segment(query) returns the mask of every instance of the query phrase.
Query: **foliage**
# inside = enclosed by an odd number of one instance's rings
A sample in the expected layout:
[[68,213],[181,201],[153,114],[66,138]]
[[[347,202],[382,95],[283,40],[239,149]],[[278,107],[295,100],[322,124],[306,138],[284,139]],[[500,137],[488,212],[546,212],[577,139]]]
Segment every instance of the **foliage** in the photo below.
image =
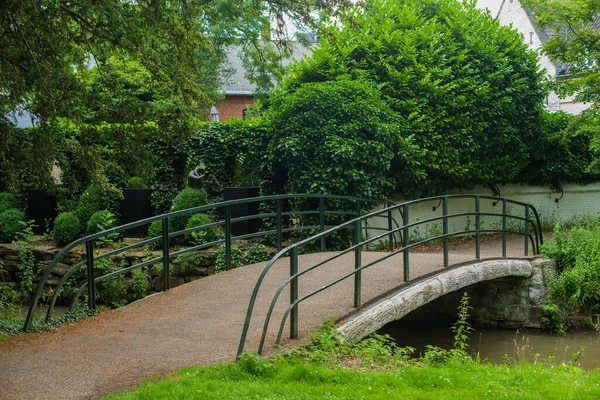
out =
[[[117,308],[123,306],[126,302],[125,298],[127,288],[123,273],[103,281],[98,284],[98,294],[99,300],[113,308]],[[124,261],[119,265],[109,259],[102,259],[95,262],[94,266],[96,275],[98,277],[114,272],[124,267]]]
[[127,182],[127,188],[134,189],[146,189],[147,187],[144,181],[141,177],[135,176],[130,178],[129,178]]
[[[194,231],[186,234],[186,239],[193,244],[199,245],[212,242],[222,238],[223,234],[219,227],[211,227]],[[185,228],[189,229],[209,224],[212,222],[208,215],[201,213],[196,213],[191,216],[187,222]]]
[[188,252],[181,255],[176,258],[173,262],[174,265],[177,265],[182,272],[190,270],[196,267],[200,266],[204,259],[205,255],[203,253],[196,251]]
[[[140,113],[138,107],[149,96],[157,103],[150,111],[174,112],[178,120],[193,118],[217,99],[225,47],[237,43],[243,44],[245,58],[260,61],[254,72],[255,82],[264,83],[264,74],[276,69],[286,51],[272,51],[270,41],[261,41],[264,35],[270,36],[268,27],[273,17],[279,22],[274,35],[284,50],[286,21],[315,29],[320,16],[336,14],[348,2],[340,0],[296,2],[271,0],[260,2],[242,0],[230,1],[177,1],[77,3],[58,3],[48,0],[33,3],[9,0],[0,11],[0,26],[8,27],[0,38],[0,94],[0,115],[25,101],[44,121],[61,114],[79,118],[87,117],[90,111],[134,119],[157,116],[148,111]],[[136,81],[145,81],[145,88],[136,87]]]
[[17,206],[15,197],[12,193],[6,192],[0,192],[0,213],[10,209],[14,209],[18,207]]
[[[156,248],[162,244],[162,220],[156,220],[158,221],[153,221],[150,225],[148,229],[148,238],[160,237],[159,238],[151,247]],[[173,232],[172,222],[170,218],[168,221],[168,228],[169,232]]]
[[575,100],[596,103],[600,97],[600,67],[596,61],[600,50],[596,21],[600,12],[600,4],[594,0],[571,0],[567,1],[549,0],[527,0],[522,2],[533,10],[536,23],[543,29],[551,33],[543,48],[544,53],[549,56],[552,61],[563,63],[568,79],[558,81],[556,87],[561,95],[575,95]]
[[[357,79],[366,77],[380,87],[381,97],[395,113],[402,129],[392,136],[396,141],[404,140],[407,145],[395,147],[391,167],[394,188],[406,196],[419,196],[494,181],[509,181],[526,165],[535,136],[544,93],[541,86],[542,74],[538,70],[536,54],[530,51],[518,32],[502,25],[488,13],[475,9],[474,3],[455,0],[411,0],[400,2],[371,0],[355,8],[342,28],[334,26],[323,39],[311,58],[298,63],[283,83],[287,92],[301,91],[304,85],[320,82],[335,82],[342,75]],[[330,109],[324,109],[318,120],[328,120]],[[312,114],[319,114],[322,110],[313,110]],[[292,150],[296,142],[290,140]]]
[[136,300],[141,299],[147,296],[149,279],[147,268],[139,268],[132,271],[131,276],[131,294],[133,299]]
[[561,182],[580,182],[585,183],[597,180],[600,176],[599,171],[595,172],[589,170],[589,166],[594,162],[594,155],[591,146],[592,136],[591,132],[581,129],[581,117],[574,116],[561,111],[552,113],[543,111],[541,115],[540,133],[535,140],[535,145],[530,157],[530,166],[521,172],[517,180],[534,185],[546,184],[555,186]]
[[153,190],[151,200],[156,214],[166,213],[170,210],[173,200],[176,196],[184,187],[184,178],[187,174],[185,168],[187,156],[185,147],[182,141],[166,140],[157,137],[149,143],[150,149],[153,156],[153,166],[155,175],[155,179],[152,188]]
[[394,150],[399,149],[406,155],[401,161],[411,165],[413,137],[402,138],[402,128],[396,121],[388,105],[383,101],[376,85],[365,80],[352,79],[344,76],[324,82],[308,82],[296,87],[289,85],[273,93],[271,110],[268,117],[271,121],[273,134],[272,147],[274,173],[284,181],[282,189],[290,193],[326,193],[354,195],[370,198],[376,198],[387,192],[392,185],[389,176]]
[[472,308],[469,304],[469,297],[467,292],[464,292],[461,298],[460,304],[458,307],[458,319],[452,327],[452,331],[454,332],[454,348],[458,350],[465,351],[467,350],[469,337],[473,329],[469,323],[468,320],[470,316],[470,311]]
[[0,242],[4,243],[8,243],[17,240],[20,236],[22,231],[26,224],[25,219],[25,215],[22,211],[15,209],[9,209],[3,212],[0,212]]
[[[599,116],[596,105],[600,99],[600,67],[597,61],[600,53],[600,42],[598,38],[598,16],[600,12],[600,3],[594,0],[571,0],[567,1],[547,0],[527,0],[523,3],[532,9],[536,24],[548,33],[548,40],[543,47],[543,52],[564,71],[550,85],[561,97],[574,96],[575,101],[592,103],[592,107],[581,114],[570,129],[570,135],[576,135],[591,138],[590,147],[593,153],[594,157],[589,166],[594,173],[600,173],[600,131],[598,127]],[[579,160],[580,164],[586,160]]]
[[[215,272],[221,272],[226,270],[226,244],[224,243],[218,247],[217,254],[215,262]],[[230,264],[230,268],[232,269],[240,267],[244,265],[242,261],[242,251],[240,247],[232,243],[231,247]]]
[[[110,211],[106,210],[102,210],[94,212],[90,218],[87,223],[87,233],[92,234],[100,232],[117,226],[117,219]],[[119,233],[111,233],[113,234],[105,235],[95,240],[99,246],[105,246],[113,243],[119,237]]]
[[103,199],[103,192],[101,188],[97,186],[93,185],[87,188],[84,193],[80,196],[77,208],[76,213],[80,221],[87,226],[87,223],[93,214],[103,209],[104,204]]
[[81,231],[82,229],[79,219],[75,213],[71,212],[62,212],[55,218],[53,231],[52,235],[56,241],[60,245],[65,245],[75,240]]
[[229,186],[256,186],[262,184],[268,177],[267,171],[269,155],[268,146],[271,136],[267,128],[265,121],[259,118],[245,120],[231,119],[219,124],[208,123],[199,125],[196,131],[190,138],[186,146],[188,154],[188,170],[200,166],[204,172],[204,179],[203,188],[211,202],[222,200],[223,196],[223,188]]
[[[171,208],[171,212],[179,211],[201,206],[206,204],[206,197],[201,191],[191,188],[184,188],[174,199]],[[173,218],[173,229],[177,231],[185,229],[187,223],[191,216],[190,214],[174,217]]]
[[[548,320],[556,329],[561,330],[570,325],[569,319],[576,317],[590,318],[592,314],[600,311],[600,219],[590,219],[573,228],[568,232],[564,232],[559,224],[555,229],[554,238],[542,247],[542,253],[547,257],[556,259],[559,273],[550,283],[549,292],[544,309]],[[562,312],[556,312],[557,308]]]
[[242,259],[244,259],[244,263],[248,265],[262,262],[267,261],[271,258],[271,254],[266,246],[258,243],[256,243],[247,248]]

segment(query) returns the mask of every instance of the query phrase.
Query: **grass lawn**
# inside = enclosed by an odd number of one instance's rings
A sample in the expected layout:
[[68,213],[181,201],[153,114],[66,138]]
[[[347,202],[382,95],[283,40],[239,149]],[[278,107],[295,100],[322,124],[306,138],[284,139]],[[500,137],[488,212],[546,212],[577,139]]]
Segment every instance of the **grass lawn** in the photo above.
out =
[[456,362],[451,360],[437,365],[424,366],[414,364],[382,370],[355,369],[282,359],[273,361],[258,361],[252,358],[238,363],[206,367],[185,368],[170,374],[163,380],[154,383],[146,382],[134,391],[112,396],[104,399],[269,399],[273,398],[300,399],[330,398],[335,399],[474,399],[493,398],[516,399],[600,399],[600,371],[586,372],[576,367],[559,365],[554,366],[526,364],[513,366],[488,364],[472,361]]

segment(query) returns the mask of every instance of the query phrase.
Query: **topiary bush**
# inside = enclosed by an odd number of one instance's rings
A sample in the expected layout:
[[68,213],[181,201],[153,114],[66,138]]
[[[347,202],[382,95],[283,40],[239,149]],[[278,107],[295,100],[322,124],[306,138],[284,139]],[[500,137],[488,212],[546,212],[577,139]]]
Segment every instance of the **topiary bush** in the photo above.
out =
[[[106,210],[102,210],[94,213],[90,218],[87,223],[87,233],[92,234],[100,232],[117,226],[117,220],[115,216],[110,211]],[[97,243],[102,246],[103,245],[107,245],[112,243],[119,237],[119,233],[113,233],[97,239]]]
[[[149,227],[147,237],[150,238],[157,237],[161,237],[161,239],[157,240],[157,241],[150,245],[150,247],[156,248],[162,244],[162,220],[158,220],[153,222],[152,222]],[[170,218],[168,222],[169,232],[173,232],[172,221],[171,222]]]
[[[190,188],[185,188],[174,198],[171,209],[171,212],[178,211],[201,206],[207,204],[205,195],[201,191]],[[184,216],[172,217],[173,229],[177,231],[185,229],[187,223],[191,216],[192,215],[182,215]]]
[[[191,232],[186,235],[186,240],[191,243],[199,245],[212,242],[217,240],[223,237],[222,231],[217,227],[212,227]],[[212,222],[209,216],[202,213],[198,213],[191,216],[187,223],[185,228],[188,229],[202,226],[208,224]]]
[[72,212],[62,212],[56,217],[54,221],[53,236],[56,241],[59,245],[65,245],[75,240],[78,236],[82,229],[80,221],[76,214]]
[[25,215],[22,211],[12,208],[0,213],[0,242],[8,243],[17,240],[20,236],[23,229],[26,225],[25,220]]
[[17,208],[15,196],[11,193],[7,192],[0,192],[0,212],[3,212],[10,209],[14,209]]

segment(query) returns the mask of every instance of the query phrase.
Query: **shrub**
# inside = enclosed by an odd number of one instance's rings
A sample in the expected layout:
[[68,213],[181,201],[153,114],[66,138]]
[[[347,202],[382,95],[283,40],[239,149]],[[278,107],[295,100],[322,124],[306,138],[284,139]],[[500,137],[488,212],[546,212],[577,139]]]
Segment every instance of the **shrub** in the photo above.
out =
[[[395,148],[401,146],[410,152],[412,139],[400,139],[401,126],[389,107],[381,98],[381,94],[374,83],[343,77],[327,82],[309,82],[293,90],[274,92],[271,116],[275,138],[273,144],[274,168],[285,181],[284,190],[290,193],[334,193],[376,198],[384,194],[392,185],[389,174]],[[411,157],[403,158],[407,165]]]
[[[225,242],[218,247],[217,256],[215,262],[215,272],[220,272],[226,270],[226,247]],[[243,266],[242,257],[242,252],[239,246],[232,244],[231,247],[231,261],[230,265],[231,269],[236,268]]]
[[127,188],[136,189],[145,189],[148,187],[145,183],[142,178],[135,176],[128,179],[127,184]]
[[26,225],[25,220],[25,214],[18,210],[13,208],[0,213],[0,241],[5,243],[14,241],[18,239],[21,235],[23,229]]
[[53,232],[53,236],[56,241],[59,245],[65,245],[75,240],[81,231],[81,226],[80,221],[76,214],[72,212],[62,212],[55,218]]
[[[88,234],[92,234],[100,232],[117,226],[117,222],[116,218],[110,211],[106,210],[102,210],[94,213],[90,218],[87,223],[87,230]],[[97,243],[102,246],[103,245],[107,245],[112,243],[118,238],[119,234],[117,233],[113,233],[97,239]]]
[[[204,205],[206,204],[206,197],[201,191],[190,188],[184,188],[175,198],[172,203],[171,212],[183,210]],[[173,229],[177,231],[184,229],[191,215],[184,215],[173,218]]]
[[[550,281],[548,298],[544,310],[546,317],[556,329],[569,325],[566,317],[583,317],[588,318],[593,313],[600,312],[600,219],[586,221],[567,232],[559,225],[555,228],[554,238],[542,247],[543,254],[547,257],[554,258],[557,262],[559,273],[554,279]],[[560,309],[561,313],[553,312]]]
[[[162,243],[162,220],[158,220],[151,223],[148,230],[148,238],[159,237],[161,237],[161,239],[157,240],[154,244],[150,246],[155,248],[161,245]],[[172,222],[169,218],[168,224],[169,230],[169,232],[173,232]]]
[[[199,245],[212,242],[217,240],[223,237],[222,232],[218,227],[212,227],[191,232],[186,235],[186,239],[190,242]],[[212,222],[209,216],[201,213],[198,213],[191,216],[186,225],[186,229],[202,226],[208,224]]]
[[254,244],[247,249],[244,255],[245,264],[253,264],[263,262],[269,260],[271,257],[267,247],[264,245],[256,243],[258,244]]
[[5,192],[0,192],[0,213],[10,209],[14,209],[17,208],[15,196],[11,193]]
[[131,276],[131,290],[133,299],[136,300],[141,299],[147,296],[149,276],[148,275],[147,268],[140,268],[132,271]]
[[101,188],[95,185],[91,185],[80,196],[76,212],[77,216],[79,220],[82,224],[86,225],[89,220],[93,214],[105,208],[103,198],[103,192]]

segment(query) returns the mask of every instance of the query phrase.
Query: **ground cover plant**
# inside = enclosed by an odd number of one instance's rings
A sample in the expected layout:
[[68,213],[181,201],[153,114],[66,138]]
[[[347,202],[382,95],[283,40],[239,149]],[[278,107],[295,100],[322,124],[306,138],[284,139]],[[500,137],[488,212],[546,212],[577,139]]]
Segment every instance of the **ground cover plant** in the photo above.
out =
[[586,325],[596,327],[592,318],[593,314],[600,312],[600,218],[590,218],[577,223],[568,230],[559,224],[556,225],[553,238],[542,246],[542,254],[549,258],[554,259],[557,263],[557,276],[549,276],[549,292],[542,307],[548,325],[553,329],[559,332],[564,332],[571,327]]

